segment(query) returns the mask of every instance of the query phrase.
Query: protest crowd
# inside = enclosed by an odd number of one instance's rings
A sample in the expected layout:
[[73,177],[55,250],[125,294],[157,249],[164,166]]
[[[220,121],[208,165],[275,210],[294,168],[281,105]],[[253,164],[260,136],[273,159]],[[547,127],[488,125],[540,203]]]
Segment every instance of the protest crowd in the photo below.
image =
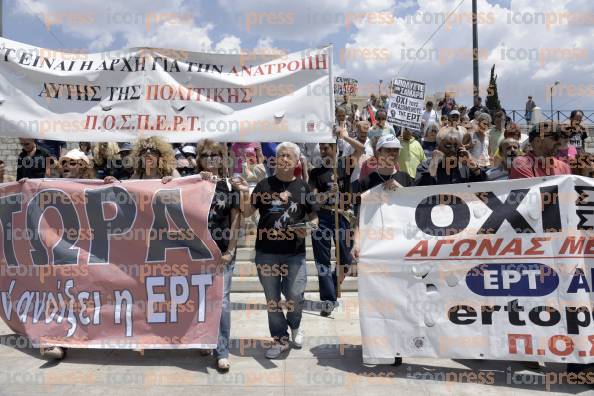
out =
[[[427,101],[419,130],[394,126],[387,122],[386,98],[372,95],[364,108],[357,108],[346,94],[336,108],[334,132],[337,143],[222,143],[208,140],[173,145],[158,137],[142,138],[134,142],[108,143],[79,142],[78,148],[67,150],[65,142],[20,138],[22,151],[18,156],[16,181],[39,178],[102,179],[107,184],[136,179],[159,179],[165,184],[176,178],[199,175],[201,179],[217,184],[208,219],[208,228],[222,254],[220,264],[224,278],[224,295],[218,346],[213,352],[220,370],[229,370],[230,306],[230,292],[238,236],[247,219],[257,222],[255,261],[267,304],[269,330],[274,342],[266,352],[266,358],[275,359],[290,347],[301,348],[306,329],[300,326],[307,280],[305,252],[306,238],[311,238],[318,275],[321,315],[327,318],[338,305],[337,290],[359,256],[357,228],[361,193],[381,185],[387,190],[423,186],[478,182],[572,174],[590,177],[594,176],[594,155],[585,150],[588,135],[583,123],[584,112],[575,109],[567,123],[537,120],[531,122],[535,102],[526,105],[527,129],[513,122],[504,110],[492,111],[483,106],[481,98],[477,98],[471,108],[457,104],[453,97],[446,97],[437,103]],[[50,347],[42,352],[50,358],[60,359],[65,356],[66,348]],[[339,243],[339,268],[333,267],[332,247]],[[4,181],[4,163],[0,163],[0,180]],[[269,271],[282,267],[285,271]]]

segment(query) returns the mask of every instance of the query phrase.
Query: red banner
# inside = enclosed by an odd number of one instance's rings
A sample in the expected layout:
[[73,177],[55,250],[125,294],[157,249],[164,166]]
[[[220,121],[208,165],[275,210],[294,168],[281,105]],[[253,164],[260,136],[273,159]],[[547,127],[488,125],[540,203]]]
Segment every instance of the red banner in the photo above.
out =
[[0,314],[11,329],[30,338],[34,345],[85,348],[164,349],[187,348],[215,348],[217,343],[223,287],[222,276],[216,268],[221,254],[208,230],[207,218],[215,186],[196,177],[187,177],[164,184],[159,180],[130,181],[106,185],[102,181],[90,180],[45,179],[0,185]]

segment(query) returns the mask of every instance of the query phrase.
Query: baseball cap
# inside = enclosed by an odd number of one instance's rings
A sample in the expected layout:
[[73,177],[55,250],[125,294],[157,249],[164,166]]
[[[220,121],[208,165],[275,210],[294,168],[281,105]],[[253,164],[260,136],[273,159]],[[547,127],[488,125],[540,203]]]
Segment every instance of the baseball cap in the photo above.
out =
[[182,153],[188,155],[192,155],[196,156],[196,147],[191,145],[186,145],[188,146],[184,146],[181,150]]
[[89,159],[80,149],[74,149],[69,151],[60,158],[60,162],[64,159],[74,160],[79,161],[77,160],[81,160],[88,164],[90,164],[90,160]]
[[377,144],[376,147],[377,151],[378,150],[382,148],[396,148],[400,149],[401,147],[400,141],[394,136],[390,134],[380,137]]
[[120,144],[120,147],[119,152],[130,151],[132,151],[133,147],[131,143],[127,142]]
[[460,116],[460,114],[458,110],[452,110],[449,114],[449,116],[453,116],[455,115]]

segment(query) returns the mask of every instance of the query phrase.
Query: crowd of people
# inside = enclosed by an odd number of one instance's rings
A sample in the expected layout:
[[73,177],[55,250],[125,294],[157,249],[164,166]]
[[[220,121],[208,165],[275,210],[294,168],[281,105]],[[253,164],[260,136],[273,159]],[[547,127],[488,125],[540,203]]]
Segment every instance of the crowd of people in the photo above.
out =
[[[419,131],[401,128],[387,122],[385,99],[373,96],[361,110],[346,95],[336,110],[335,143],[222,143],[208,140],[173,145],[158,137],[142,138],[133,143],[80,143],[78,149],[64,150],[64,143],[21,138],[22,152],[18,155],[17,180],[22,181],[32,178],[102,179],[107,184],[129,179],[161,179],[165,184],[176,178],[198,174],[201,179],[217,184],[208,219],[208,227],[220,250],[224,279],[224,297],[218,346],[214,351],[218,369],[229,370],[230,304],[229,296],[242,217],[257,220],[255,262],[267,305],[269,329],[274,342],[266,352],[266,358],[277,358],[290,347],[300,348],[305,334],[301,321],[307,280],[306,261],[306,238],[311,237],[319,283],[321,316],[328,317],[338,305],[337,290],[359,255],[357,223],[359,197],[363,192],[380,185],[389,190],[406,187],[489,181],[569,174],[594,176],[594,161],[585,148],[586,130],[582,124],[584,113],[576,109],[567,124],[544,121],[532,124],[526,134],[501,110],[493,112],[483,106],[481,98],[477,98],[470,109],[458,105],[452,97],[447,97],[436,105],[428,100]],[[65,348],[47,347],[43,354],[56,359],[64,358]],[[333,268],[331,249],[337,240],[340,266]]]

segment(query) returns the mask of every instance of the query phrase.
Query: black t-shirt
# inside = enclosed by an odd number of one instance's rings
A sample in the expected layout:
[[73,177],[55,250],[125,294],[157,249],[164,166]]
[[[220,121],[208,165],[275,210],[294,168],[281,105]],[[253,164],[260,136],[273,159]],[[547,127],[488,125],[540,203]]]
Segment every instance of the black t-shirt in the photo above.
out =
[[221,180],[216,183],[216,188],[211,205],[208,217],[208,227],[212,237],[223,254],[227,250],[230,238],[231,216],[232,209],[239,209],[239,194],[228,187],[226,180]]
[[[320,168],[315,168],[310,171],[309,182],[310,187],[313,191],[315,189],[319,193],[325,193],[329,191],[333,183],[334,171],[332,167],[318,167]],[[342,194],[350,192],[351,188],[351,184],[350,180],[354,164],[350,162],[350,157],[340,157],[338,160],[338,164],[337,169],[339,190]],[[329,194],[327,198],[321,205],[328,206],[333,206],[335,202],[335,194]],[[341,198],[341,200],[344,204],[344,194]]]
[[256,245],[256,250],[266,253],[279,254],[305,254],[305,240],[297,236],[294,231],[290,230],[287,226],[307,221],[306,215],[317,210],[313,195],[308,185],[303,180],[298,178],[290,182],[282,182],[275,175],[259,182],[252,193],[251,202],[259,211],[260,217]]
[[44,178],[46,170],[46,159],[51,156],[46,149],[39,147],[38,146],[33,156],[29,157],[25,151],[22,151],[19,155],[17,161],[17,180],[24,178]]

